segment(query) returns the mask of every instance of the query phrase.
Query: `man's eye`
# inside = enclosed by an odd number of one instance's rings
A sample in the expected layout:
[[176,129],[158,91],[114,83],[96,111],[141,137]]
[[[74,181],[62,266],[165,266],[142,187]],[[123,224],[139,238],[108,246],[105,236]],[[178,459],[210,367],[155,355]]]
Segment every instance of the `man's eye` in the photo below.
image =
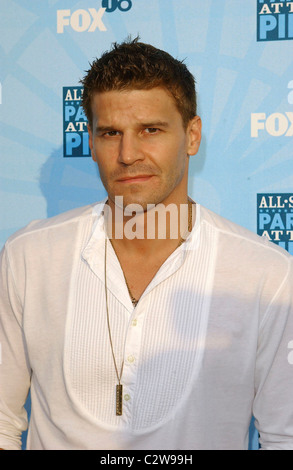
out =
[[154,134],[160,131],[159,130],[158,128],[146,128],[145,131],[150,134]]
[[109,131],[104,133],[104,136],[107,136],[111,137],[119,135],[119,133],[120,132],[116,131],[112,130],[114,131]]

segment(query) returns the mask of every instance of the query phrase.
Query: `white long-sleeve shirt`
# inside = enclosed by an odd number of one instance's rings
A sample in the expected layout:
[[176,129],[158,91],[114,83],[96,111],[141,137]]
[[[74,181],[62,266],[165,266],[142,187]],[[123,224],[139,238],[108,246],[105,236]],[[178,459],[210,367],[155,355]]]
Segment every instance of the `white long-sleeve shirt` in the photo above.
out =
[[293,449],[293,366],[290,360],[290,345],[293,339],[292,280],[292,257],[277,246],[197,205],[195,226],[190,236],[164,263],[141,297],[136,308],[132,305],[121,267],[110,243],[108,243],[107,272],[109,315],[115,355],[119,370],[123,359],[123,416],[115,416],[115,388],[117,381],[108,335],[105,301],[103,203],[92,206],[74,210],[53,218],[34,222],[10,238],[2,251],[0,286],[0,335],[2,358],[0,369],[0,447],[7,449],[21,448],[20,435],[27,425],[26,414],[23,407],[30,387],[32,405],[27,444],[27,449],[246,449],[248,445],[248,428],[253,413],[263,449]]

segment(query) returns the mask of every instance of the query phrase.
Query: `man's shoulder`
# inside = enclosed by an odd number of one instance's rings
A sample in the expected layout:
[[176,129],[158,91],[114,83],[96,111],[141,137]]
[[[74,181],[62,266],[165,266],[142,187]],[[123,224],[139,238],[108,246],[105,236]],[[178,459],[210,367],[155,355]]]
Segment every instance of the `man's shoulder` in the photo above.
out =
[[48,218],[33,220],[24,227],[17,231],[9,237],[6,243],[6,246],[14,245],[16,243],[20,243],[26,239],[35,239],[40,236],[44,236],[53,231],[60,232],[70,226],[71,230],[87,219],[92,218],[93,212],[95,208],[99,203],[89,205],[72,209]]
[[201,222],[209,225],[223,237],[227,239],[227,243],[231,246],[235,246],[237,248],[241,245],[244,249],[256,251],[266,257],[271,256],[274,258],[284,258],[292,261],[292,256],[284,249],[275,243],[271,242],[266,236],[261,236],[250,230],[204,207],[201,207]]

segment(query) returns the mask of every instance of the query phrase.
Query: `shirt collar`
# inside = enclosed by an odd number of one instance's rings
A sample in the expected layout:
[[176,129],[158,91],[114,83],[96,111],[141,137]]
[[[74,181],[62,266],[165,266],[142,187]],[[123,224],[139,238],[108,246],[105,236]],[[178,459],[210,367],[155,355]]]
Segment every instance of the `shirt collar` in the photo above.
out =
[[[92,234],[82,253],[82,257],[87,263],[89,267],[104,285],[105,279],[105,240],[106,234],[104,224],[104,208],[107,198],[93,207],[93,225]],[[157,273],[146,289],[142,296],[144,296],[160,283],[177,271],[183,264],[190,251],[197,249],[200,241],[200,205],[196,203],[196,216],[195,223],[191,232],[184,243],[175,250],[162,265]],[[111,243],[107,242],[107,285],[112,294],[124,305],[127,310],[132,311],[133,307],[128,291],[122,269]]]

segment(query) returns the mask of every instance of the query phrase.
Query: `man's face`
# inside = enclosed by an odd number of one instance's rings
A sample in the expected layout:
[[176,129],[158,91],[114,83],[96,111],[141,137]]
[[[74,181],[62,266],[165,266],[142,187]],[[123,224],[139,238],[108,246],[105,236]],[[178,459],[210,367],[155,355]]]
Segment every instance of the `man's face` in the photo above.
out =
[[146,210],[147,204],[170,203],[185,203],[187,195],[188,161],[188,155],[194,155],[197,151],[200,143],[201,129],[200,117],[194,118],[184,130],[182,118],[171,95],[161,87],[147,90],[108,91],[94,95],[92,104],[93,120],[93,127],[89,129],[89,142],[93,159],[98,165],[101,179],[108,194],[110,206],[115,202],[115,196],[123,196],[123,203],[124,207],[130,204],[139,204]]

